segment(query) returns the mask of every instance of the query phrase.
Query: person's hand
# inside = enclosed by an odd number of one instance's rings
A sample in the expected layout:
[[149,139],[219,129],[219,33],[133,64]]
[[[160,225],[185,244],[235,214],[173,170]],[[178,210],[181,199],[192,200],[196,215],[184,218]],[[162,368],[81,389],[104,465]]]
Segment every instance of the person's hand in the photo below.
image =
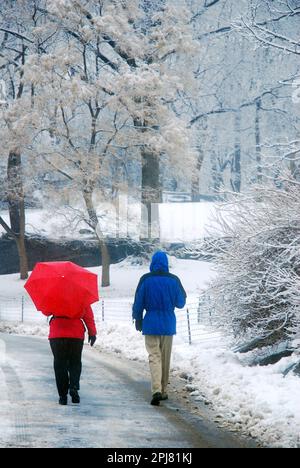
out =
[[141,332],[142,331],[142,327],[143,321],[141,320],[135,320],[135,326],[136,330]]
[[89,336],[88,341],[89,342],[91,347],[95,344],[97,337],[95,336]]

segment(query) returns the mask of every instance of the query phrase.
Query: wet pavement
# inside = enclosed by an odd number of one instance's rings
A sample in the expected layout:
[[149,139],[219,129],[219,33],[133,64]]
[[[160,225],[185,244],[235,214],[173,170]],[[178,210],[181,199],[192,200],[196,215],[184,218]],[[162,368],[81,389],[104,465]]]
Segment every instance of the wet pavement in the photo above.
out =
[[52,356],[48,342],[44,339],[2,334],[0,332],[0,447],[69,448],[208,448],[244,448],[253,446],[252,442],[247,443],[234,435],[219,428],[212,422],[198,415],[193,415],[181,404],[179,396],[170,394],[170,400],[159,407],[152,407],[149,403],[150,398],[149,385],[149,373],[147,364],[132,361],[98,351],[85,345],[83,357],[83,370],[81,382],[81,404],[77,405],[59,406],[52,364]]

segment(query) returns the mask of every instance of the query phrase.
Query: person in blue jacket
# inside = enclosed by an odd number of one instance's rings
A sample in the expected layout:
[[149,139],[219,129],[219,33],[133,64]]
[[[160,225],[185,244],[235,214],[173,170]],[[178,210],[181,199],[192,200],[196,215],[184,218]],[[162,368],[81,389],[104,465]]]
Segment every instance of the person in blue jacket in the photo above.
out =
[[[153,255],[149,273],[142,276],[137,287],[133,308],[133,318],[135,322],[136,329],[145,335],[145,342],[147,351],[149,355],[149,361],[152,385],[152,397],[151,404],[155,406],[159,406],[161,400],[168,400],[167,387],[169,380],[170,363],[171,357],[173,337],[176,333],[176,316],[174,310],[176,308],[184,308],[186,301],[186,293],[178,277],[170,273],[167,255],[163,251],[158,251]],[[143,315],[144,309],[146,312],[144,317]]]

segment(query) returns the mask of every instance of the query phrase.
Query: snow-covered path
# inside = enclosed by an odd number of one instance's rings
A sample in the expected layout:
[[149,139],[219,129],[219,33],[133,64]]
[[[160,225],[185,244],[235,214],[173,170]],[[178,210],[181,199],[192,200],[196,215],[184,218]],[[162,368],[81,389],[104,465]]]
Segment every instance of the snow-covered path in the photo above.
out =
[[81,392],[82,402],[80,406],[70,404],[65,407],[58,406],[52,366],[52,358],[47,340],[28,337],[0,334],[0,447],[68,447],[72,448],[95,447],[105,448],[142,447],[160,448],[217,447],[241,447],[240,443],[207,421],[201,420],[194,421],[173,398],[163,406],[156,408],[149,406],[149,382],[148,369],[143,365],[100,353],[87,347],[84,350],[83,371]]

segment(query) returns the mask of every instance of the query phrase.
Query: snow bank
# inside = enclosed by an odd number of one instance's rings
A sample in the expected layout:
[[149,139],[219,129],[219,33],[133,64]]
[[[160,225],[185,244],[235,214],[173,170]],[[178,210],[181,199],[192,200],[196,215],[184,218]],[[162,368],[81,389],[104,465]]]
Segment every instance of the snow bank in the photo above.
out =
[[193,383],[212,404],[223,420],[228,421],[230,426],[251,436],[256,438],[268,447],[296,448],[300,446],[300,431],[299,378],[291,375],[284,378],[281,372],[290,363],[297,361],[297,356],[284,359],[277,364],[265,367],[244,367],[237,354],[233,353],[221,342],[208,343],[187,348],[182,346],[175,347],[173,363],[180,369],[186,366],[186,371],[194,376]]

